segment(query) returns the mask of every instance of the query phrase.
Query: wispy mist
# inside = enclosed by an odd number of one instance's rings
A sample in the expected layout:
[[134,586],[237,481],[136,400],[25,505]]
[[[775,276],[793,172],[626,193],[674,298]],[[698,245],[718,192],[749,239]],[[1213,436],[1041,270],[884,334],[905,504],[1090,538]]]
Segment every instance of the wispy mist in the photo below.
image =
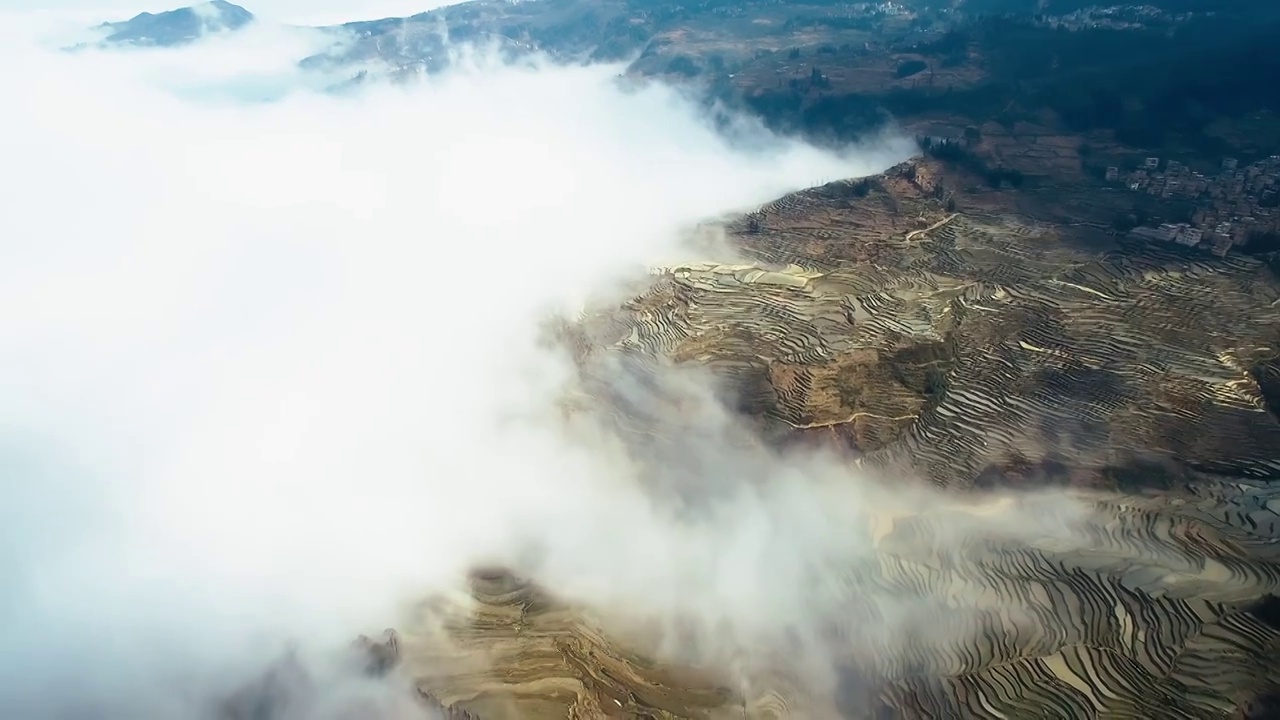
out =
[[[321,26],[394,17],[405,17],[453,4],[442,0],[265,0],[260,2],[242,3],[259,18],[267,22],[303,26]],[[44,19],[97,22],[127,19],[141,12],[160,13],[179,6],[170,0],[38,0],[0,0],[0,12],[12,15],[19,13],[40,16]]]
[[[473,562],[517,558],[524,544],[539,543],[552,554],[548,578],[589,596],[606,547],[627,558],[631,583],[682,567],[662,514],[645,514],[645,492],[614,456],[548,428],[558,394],[573,372],[561,356],[539,348],[540,322],[656,262],[682,258],[681,232],[709,215],[755,205],[820,179],[872,173],[906,156],[907,145],[891,141],[834,155],[783,139],[754,149],[722,140],[692,102],[662,85],[624,91],[616,81],[620,67],[505,66],[478,55],[446,75],[407,85],[374,85],[340,98],[294,65],[322,40],[268,24],[178,50],[60,53],[47,48],[29,18],[7,25],[0,95],[6,98],[0,230],[0,462],[4,469],[3,574],[0,705],[10,717],[186,717],[275,657],[285,643],[338,644],[392,622],[399,603],[454,583]],[[739,564],[754,564],[755,520],[726,519]],[[640,532],[624,537],[574,517],[635,516]]]

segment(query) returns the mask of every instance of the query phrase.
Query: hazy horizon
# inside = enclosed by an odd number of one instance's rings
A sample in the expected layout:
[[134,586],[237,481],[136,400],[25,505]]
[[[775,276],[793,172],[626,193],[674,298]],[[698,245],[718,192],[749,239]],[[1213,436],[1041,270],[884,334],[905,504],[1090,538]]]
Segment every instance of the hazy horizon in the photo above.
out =
[[[243,2],[228,0],[252,13],[261,20],[283,24],[321,26],[394,17],[405,17],[458,3],[439,0],[264,0],[257,2]],[[157,13],[199,4],[172,0],[49,0],[42,2],[27,0],[0,0],[0,14],[18,14],[71,21],[92,23],[127,20],[143,12]]]

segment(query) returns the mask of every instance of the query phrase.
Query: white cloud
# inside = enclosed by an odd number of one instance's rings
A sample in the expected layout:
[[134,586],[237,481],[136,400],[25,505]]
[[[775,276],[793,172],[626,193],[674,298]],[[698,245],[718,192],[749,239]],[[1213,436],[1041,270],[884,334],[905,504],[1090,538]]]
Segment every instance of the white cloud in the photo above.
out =
[[[9,583],[0,608],[0,714],[37,720],[85,704],[95,716],[189,717],[189,692],[229,666],[248,667],[286,637],[336,643],[387,622],[396,603],[449,581],[478,557],[510,555],[514,531],[527,531],[562,554],[551,570],[586,593],[609,548],[631,559],[633,583],[667,572],[672,559],[645,555],[670,544],[621,469],[607,478],[610,457],[572,451],[542,419],[563,365],[534,349],[535,323],[546,308],[564,308],[636,267],[679,255],[678,230],[710,214],[754,205],[821,178],[873,173],[906,154],[901,144],[839,156],[787,141],[754,148],[730,147],[676,91],[660,86],[625,93],[614,81],[620,67],[498,66],[481,57],[431,82],[337,97],[319,94],[293,63],[313,49],[315,38],[268,25],[180,50],[54,53],[31,41],[47,28],[28,18],[7,24],[0,93],[6,100],[0,174],[0,467],[4,468],[0,568]],[[579,512],[635,513],[642,530],[630,540],[605,526],[570,523]],[[707,563],[753,562],[753,524],[743,522],[733,558],[718,558],[727,545],[706,545]]]
[[250,9],[264,17],[287,23],[310,25],[327,25],[392,17],[406,17],[457,3],[441,0],[375,0],[371,2],[356,0],[274,0],[259,5],[260,10]]
[[[245,8],[261,19],[281,23],[318,26],[391,17],[405,17],[453,4],[439,0],[263,0],[258,2],[227,0]],[[78,21],[96,22],[125,20],[141,12],[157,13],[195,4],[199,0],[115,0],[0,0],[0,12],[72,18]]]

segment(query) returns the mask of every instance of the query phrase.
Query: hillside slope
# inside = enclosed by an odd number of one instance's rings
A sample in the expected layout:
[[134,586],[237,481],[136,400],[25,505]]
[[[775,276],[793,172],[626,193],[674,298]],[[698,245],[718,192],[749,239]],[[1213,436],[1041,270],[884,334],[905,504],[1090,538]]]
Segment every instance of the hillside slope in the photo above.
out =
[[[742,419],[740,479],[764,489],[784,479],[751,472],[795,444],[828,447],[850,467],[896,487],[940,486],[945,499],[927,505],[883,499],[846,508],[851,551],[806,568],[816,579],[810,621],[823,631],[775,646],[725,649],[707,629],[648,626],[614,608],[574,606],[503,569],[476,573],[472,608],[428,601],[401,624],[393,644],[406,671],[439,702],[482,718],[1101,718],[1262,718],[1280,687],[1280,415],[1258,383],[1280,351],[1275,319],[1280,286],[1259,260],[1212,258],[1117,245],[1085,228],[948,211],[934,185],[938,167],[917,161],[865,183],[836,183],[783,198],[729,227],[747,262],[669,267],[636,299],[561,330],[582,364],[582,411],[606,414],[638,463],[690,453],[700,437],[699,416],[653,381],[645,367],[666,362],[712,368]],[[672,468],[652,462],[653,492],[683,492],[685,507],[711,502],[718,488],[689,486],[698,473],[672,484]],[[636,386],[655,387],[652,404],[672,411],[628,412],[624,403]],[[1089,509],[1074,531],[1065,532],[1067,502]],[[597,368],[618,361],[631,368],[623,381]],[[1030,537],[1000,530],[1038,517]],[[1056,497],[1010,491],[1059,487]]]

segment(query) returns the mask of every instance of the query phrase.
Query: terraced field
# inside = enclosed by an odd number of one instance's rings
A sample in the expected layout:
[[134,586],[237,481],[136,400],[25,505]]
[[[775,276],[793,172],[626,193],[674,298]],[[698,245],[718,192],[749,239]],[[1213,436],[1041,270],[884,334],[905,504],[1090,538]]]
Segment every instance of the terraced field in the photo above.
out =
[[[829,673],[810,674],[800,655],[744,675],[652,663],[645,642],[606,637],[588,609],[562,606],[537,588],[500,573],[476,576],[474,614],[455,615],[441,624],[439,613],[424,607],[422,621],[394,640],[421,685],[432,688],[443,703],[481,718],[649,717],[656,718],[1210,718],[1247,717],[1240,710],[1273,684],[1280,647],[1276,602],[1264,599],[1280,585],[1278,494],[1251,482],[1204,492],[1205,479],[1161,497],[1093,497],[1100,519],[1086,549],[1047,534],[1042,543],[1013,543],[994,537],[953,548],[933,531],[955,519],[921,514],[877,517],[857,530],[875,536],[874,553],[847,564],[838,581],[841,614],[830,617],[820,654],[833,663]],[[928,633],[895,625],[890,616],[903,603],[931,616]],[[1017,507],[986,508],[995,517]]]
[[[476,574],[469,610],[445,601],[426,602],[389,643],[409,674],[442,704],[481,718],[1272,718],[1280,674],[1280,287],[1262,263],[1116,245],[1105,252],[1081,250],[1066,227],[946,212],[923,166],[888,172],[869,193],[843,182],[786,197],[729,227],[746,260],[735,264],[694,264],[662,269],[650,289],[618,309],[591,313],[569,332],[583,367],[586,394],[601,401],[638,459],[651,455],[655,444],[695,443],[672,416],[619,411],[614,387],[589,371],[601,363],[694,365],[711,368],[744,420],[743,482],[776,448],[815,443],[866,475],[937,488],[930,503],[870,501],[841,514],[849,542],[806,569],[808,635],[751,649],[748,660],[665,651],[643,632],[625,632],[606,609],[570,605],[502,570]],[[1058,488],[1052,492],[1009,494],[1008,488]],[[1033,531],[1004,532],[1030,518]]]

